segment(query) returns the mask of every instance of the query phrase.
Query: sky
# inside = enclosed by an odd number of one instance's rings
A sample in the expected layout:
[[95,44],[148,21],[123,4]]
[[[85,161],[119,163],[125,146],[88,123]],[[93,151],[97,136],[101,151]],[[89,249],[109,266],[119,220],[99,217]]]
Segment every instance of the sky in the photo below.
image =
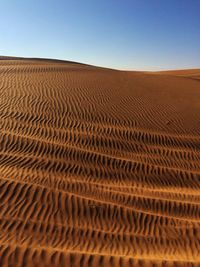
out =
[[55,58],[126,70],[152,70],[194,68],[200,67],[200,0],[0,0],[0,55],[30,57]]

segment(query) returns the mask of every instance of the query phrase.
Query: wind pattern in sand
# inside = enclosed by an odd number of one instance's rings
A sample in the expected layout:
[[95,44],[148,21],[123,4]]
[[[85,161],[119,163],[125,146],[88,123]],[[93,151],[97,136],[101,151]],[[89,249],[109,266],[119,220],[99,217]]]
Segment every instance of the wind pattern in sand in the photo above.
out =
[[153,73],[117,71],[74,63],[49,60],[29,60],[6,58],[1,58],[0,63],[0,267],[45,267],[77,267],[194,266],[200,266],[200,74],[199,70],[177,72]]

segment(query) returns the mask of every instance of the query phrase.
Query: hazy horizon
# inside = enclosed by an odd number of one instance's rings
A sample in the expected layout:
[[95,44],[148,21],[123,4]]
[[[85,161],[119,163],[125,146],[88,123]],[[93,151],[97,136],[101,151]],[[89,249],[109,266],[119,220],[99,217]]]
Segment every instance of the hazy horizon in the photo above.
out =
[[122,71],[133,71],[156,72],[168,71],[185,70],[199,70],[200,68],[200,66],[188,68],[187,67],[183,68],[171,68],[165,69],[167,68],[150,70],[140,69],[125,69],[105,66],[101,65],[93,64],[71,60],[59,58],[55,58],[51,57],[52,58],[46,57],[26,57],[22,56],[4,55],[0,55],[0,57],[10,58],[17,59],[27,60],[31,59],[36,60],[55,60],[66,62],[81,64],[91,66],[103,68],[108,69],[110,69]]
[[66,60],[99,66],[124,70],[147,70],[151,71],[158,70],[185,69],[200,68],[200,20],[199,16],[200,8],[200,2],[196,0],[192,1],[179,0],[163,2],[156,0],[150,2],[146,1],[113,1],[115,0],[95,2],[91,0],[81,1],[32,1],[27,2],[23,0],[16,2],[3,0],[1,5],[0,32],[2,37],[0,48],[0,55],[6,56],[48,58]]

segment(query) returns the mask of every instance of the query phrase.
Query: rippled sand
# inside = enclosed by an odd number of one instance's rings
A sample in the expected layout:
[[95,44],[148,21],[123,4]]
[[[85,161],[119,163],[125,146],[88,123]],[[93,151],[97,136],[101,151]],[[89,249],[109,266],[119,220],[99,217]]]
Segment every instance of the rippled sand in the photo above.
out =
[[117,71],[68,62],[62,62],[50,60],[16,59],[2,57],[0,61],[0,267],[78,267],[193,266],[200,266],[200,70],[190,70],[154,73]]

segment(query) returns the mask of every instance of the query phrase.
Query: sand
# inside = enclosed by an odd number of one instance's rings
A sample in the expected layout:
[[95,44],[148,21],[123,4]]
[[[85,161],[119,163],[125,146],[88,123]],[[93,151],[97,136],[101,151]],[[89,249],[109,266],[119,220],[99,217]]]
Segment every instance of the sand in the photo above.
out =
[[76,63],[49,60],[6,58],[2,57],[0,61],[0,267],[30,267],[84,267],[183,266],[200,266],[200,70],[188,70],[152,73],[144,72],[127,72],[101,68]]

